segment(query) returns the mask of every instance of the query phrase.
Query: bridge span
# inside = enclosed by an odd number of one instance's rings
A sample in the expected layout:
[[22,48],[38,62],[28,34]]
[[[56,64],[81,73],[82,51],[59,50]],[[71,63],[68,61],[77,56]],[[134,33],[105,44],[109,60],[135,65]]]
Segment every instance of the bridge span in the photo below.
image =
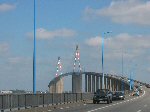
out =
[[[72,92],[75,93],[81,93],[83,89],[86,91],[84,92],[94,92],[98,89],[102,89],[102,73],[88,72],[71,72],[67,73],[60,75],[56,77],[52,80],[50,82],[48,86],[49,88],[50,93],[62,93],[63,91],[63,87],[64,81],[63,83],[63,78],[71,75],[72,77]],[[120,76],[113,75],[109,74],[105,74],[104,77],[104,85],[105,89],[109,89],[113,91],[119,91],[124,90],[122,91],[128,90],[130,89],[130,85],[128,81],[128,78]],[[86,88],[82,88],[82,77],[85,77],[84,84],[85,82],[85,87]]]

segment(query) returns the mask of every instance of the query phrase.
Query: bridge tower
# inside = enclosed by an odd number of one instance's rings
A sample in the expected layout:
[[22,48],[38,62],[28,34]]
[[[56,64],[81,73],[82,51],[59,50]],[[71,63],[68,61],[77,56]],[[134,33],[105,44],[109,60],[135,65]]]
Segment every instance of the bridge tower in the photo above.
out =
[[[60,57],[58,57],[58,62],[57,62],[57,70],[56,70],[56,74],[55,74],[56,79],[57,79],[55,82],[53,82],[53,84],[51,85],[50,90],[51,93],[62,93],[64,88],[64,84],[63,84],[63,78],[60,77],[60,78],[57,78],[59,75],[62,75],[62,63],[61,63],[61,58]],[[59,80],[57,81],[57,80]]]
[[82,76],[81,71],[80,56],[80,52],[79,47],[80,46],[76,45],[76,48],[74,62],[73,68],[72,83],[72,92],[74,93],[78,93],[82,92]]

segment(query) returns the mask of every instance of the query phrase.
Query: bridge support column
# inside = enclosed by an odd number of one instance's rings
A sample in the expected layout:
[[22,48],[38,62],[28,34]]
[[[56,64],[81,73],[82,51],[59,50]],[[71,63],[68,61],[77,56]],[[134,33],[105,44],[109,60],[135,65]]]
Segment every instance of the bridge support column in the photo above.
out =
[[99,85],[100,81],[99,78],[101,77],[97,76],[96,77],[96,90],[99,89],[100,89],[100,83]]
[[49,92],[52,93],[56,93],[56,84],[54,82],[50,85],[49,90]]
[[116,91],[116,79],[114,79],[114,91]]
[[116,80],[116,90],[119,91],[119,82],[120,81]]
[[111,78],[111,86],[113,92],[114,90],[114,80],[115,79]]
[[82,74],[78,73],[80,74],[75,74],[75,72],[72,76],[72,92],[74,93],[78,93],[82,92]]
[[85,75],[85,92],[88,92],[87,85],[87,81],[88,83],[87,78],[88,80],[88,75],[86,73]]
[[55,85],[55,92],[53,93],[62,93],[63,91],[63,78],[59,79]]
[[95,75],[92,75],[92,92],[95,92]]
[[91,92],[91,75],[88,75],[88,92]]
[[118,81],[119,80],[115,79],[116,91],[118,91]]
[[106,89],[106,76],[104,76],[104,89]]
[[102,76],[100,76],[100,89],[102,89]]
[[112,92],[112,78],[110,78],[110,89]]
[[120,79],[119,84],[119,91],[122,91],[122,81]]
[[111,78],[107,77],[107,89],[110,89],[110,79]]

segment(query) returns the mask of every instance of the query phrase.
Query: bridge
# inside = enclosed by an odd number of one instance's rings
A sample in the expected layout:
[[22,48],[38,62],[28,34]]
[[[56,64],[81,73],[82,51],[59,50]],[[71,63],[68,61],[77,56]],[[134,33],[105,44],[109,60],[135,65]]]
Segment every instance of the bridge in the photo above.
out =
[[[72,78],[72,93],[81,93],[83,89],[86,91],[84,92],[90,92],[94,93],[97,89],[110,89],[112,91],[129,91],[133,85],[132,86],[131,80],[129,84],[129,81],[127,81],[131,79],[126,78],[126,77],[109,74],[100,73],[90,72],[82,72],[82,70],[80,60],[80,52],[79,47],[77,44],[75,52],[73,68],[73,72],[65,73],[63,75],[62,70],[62,66],[61,59],[62,58],[58,57],[57,69],[56,73],[56,77],[52,80],[50,82],[48,86],[49,88],[50,93],[63,93],[64,84],[63,79],[64,77],[71,76]],[[82,87],[83,80],[82,79],[84,76],[85,82],[84,80],[85,88],[83,88]],[[103,68],[103,57],[102,59],[102,70]]]
[[[52,81],[50,81],[49,85],[48,85],[50,93],[62,93],[63,91],[63,77],[66,77],[70,75],[72,76],[72,92],[75,93],[81,93],[82,91],[82,79],[83,75],[85,78],[85,82],[84,80],[85,85],[85,89],[84,87],[85,92],[93,92],[93,93],[98,89],[102,89],[102,77],[103,77],[102,73],[86,72],[79,72],[81,73],[75,72],[69,72],[71,73],[66,73],[54,78]],[[130,85],[128,81],[128,78],[120,76],[108,74],[105,74],[104,77],[104,89],[110,89],[112,91],[120,91],[124,90],[123,91],[127,90],[128,91],[130,89]]]

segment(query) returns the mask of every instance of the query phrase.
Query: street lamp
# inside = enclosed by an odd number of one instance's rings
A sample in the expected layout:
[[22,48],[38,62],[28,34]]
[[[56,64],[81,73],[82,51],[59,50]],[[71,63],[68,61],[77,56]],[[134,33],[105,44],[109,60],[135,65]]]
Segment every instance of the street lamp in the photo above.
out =
[[36,5],[35,1],[37,0],[34,0],[34,46],[33,57],[33,93],[36,94],[36,31],[35,33],[36,28],[36,24],[35,23],[36,23],[35,18],[36,14],[35,13],[36,9]]
[[[104,36],[102,36],[102,88],[105,89],[104,84]],[[107,34],[111,33],[113,32],[105,32],[104,35]]]
[[[122,50],[122,77],[123,79],[124,69],[124,55]],[[124,83],[122,79],[122,88],[121,86],[122,90],[123,92],[124,90]]]

